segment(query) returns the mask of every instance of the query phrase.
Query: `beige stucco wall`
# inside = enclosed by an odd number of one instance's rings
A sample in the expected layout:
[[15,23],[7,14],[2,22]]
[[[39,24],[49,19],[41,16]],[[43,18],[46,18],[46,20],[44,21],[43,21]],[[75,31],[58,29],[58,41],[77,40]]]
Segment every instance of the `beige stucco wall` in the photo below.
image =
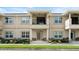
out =
[[[51,39],[53,36],[53,32],[58,31],[62,31],[63,33],[63,38],[68,37],[68,31],[65,30],[65,20],[67,20],[67,17],[65,16],[61,16],[61,14],[52,14],[50,18],[50,31],[49,35]],[[54,17],[56,16],[60,16],[62,19],[62,24],[55,24],[54,21]]]
[[[6,16],[0,17],[0,29],[1,29],[1,25],[3,27],[3,31],[2,32],[3,32],[3,37],[4,37],[4,33],[5,31],[13,31],[14,32],[14,37],[16,37],[16,38],[20,38],[21,31],[30,31],[30,29],[38,29],[38,30],[41,29],[42,30],[42,29],[45,29],[43,32],[41,36],[41,38],[43,38],[46,37],[47,32],[46,32],[46,29],[50,29],[50,33],[49,33],[51,38],[53,36],[53,32],[55,32],[55,31],[62,31],[63,32],[63,37],[68,37],[68,30],[65,30],[65,20],[67,20],[68,17],[65,16],[61,16],[61,14],[52,13],[52,14],[50,14],[50,17],[47,17],[50,22],[51,23],[44,26],[40,25],[40,26],[38,25],[38,26],[35,26],[34,25],[33,26],[31,24],[26,25],[26,24],[21,24],[21,18],[22,16],[32,16],[33,19],[32,21],[34,21],[36,18],[35,16],[33,16],[30,14],[28,15],[28,14],[19,14],[18,16],[17,14],[13,14],[14,15],[8,14],[8,15],[6,14],[7,16],[13,16],[14,17],[14,23],[13,24],[10,24],[10,25],[8,24],[8,25],[4,24],[4,18]],[[54,23],[54,18],[55,16],[61,16],[62,17],[62,24],[56,24]],[[32,38],[37,38],[36,30],[32,30]],[[79,36],[79,31],[78,30],[76,30],[76,36]],[[51,26],[49,27],[49,25]],[[34,27],[34,28],[31,28]],[[29,19],[30,20],[30,19]],[[39,27],[40,27],[40,28]]]
[[3,34],[2,37],[5,38],[5,32],[8,31],[12,31],[14,36],[14,38],[21,38],[21,33],[22,31],[26,31],[30,32],[30,29],[3,29],[2,34]]
[[[30,28],[30,27],[29,23],[28,25],[24,24],[21,24],[21,17],[23,16],[13,16],[14,19],[13,24],[8,25],[10,24],[4,24],[4,27],[5,28],[14,28],[12,29],[16,28],[18,29],[21,28],[19,29],[24,28]],[[3,17],[3,24],[5,19]]]

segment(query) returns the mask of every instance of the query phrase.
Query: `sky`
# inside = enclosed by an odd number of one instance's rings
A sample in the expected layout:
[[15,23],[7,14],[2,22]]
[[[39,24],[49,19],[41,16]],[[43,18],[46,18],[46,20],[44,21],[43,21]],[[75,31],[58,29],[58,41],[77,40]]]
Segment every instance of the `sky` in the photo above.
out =
[[31,10],[47,10],[53,13],[64,13],[65,11],[72,10],[79,10],[79,7],[0,7],[0,13],[15,13],[13,12],[18,13],[26,13]]

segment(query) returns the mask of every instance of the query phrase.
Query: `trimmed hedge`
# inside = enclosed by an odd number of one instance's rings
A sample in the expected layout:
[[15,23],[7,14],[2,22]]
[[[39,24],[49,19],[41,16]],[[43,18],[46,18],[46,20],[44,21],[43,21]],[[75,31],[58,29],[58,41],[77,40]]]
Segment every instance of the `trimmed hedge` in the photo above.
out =
[[44,41],[46,41],[46,38],[41,39]]
[[79,37],[78,37],[74,40],[79,41]]
[[30,44],[30,39],[1,39],[1,42],[0,43],[8,44],[12,43],[11,44],[13,43],[18,44]]
[[33,41],[36,41],[36,38],[32,38]]
[[49,43],[53,43],[51,42],[56,43],[68,43],[69,42],[68,38],[58,39],[50,38],[49,41]]

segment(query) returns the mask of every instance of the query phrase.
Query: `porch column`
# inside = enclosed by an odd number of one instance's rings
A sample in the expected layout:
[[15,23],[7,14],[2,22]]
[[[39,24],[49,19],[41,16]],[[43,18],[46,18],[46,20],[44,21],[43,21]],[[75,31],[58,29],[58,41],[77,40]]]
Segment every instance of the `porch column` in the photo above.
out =
[[47,14],[46,19],[46,23],[48,26],[49,22],[49,18]]
[[30,41],[32,41],[32,29],[30,29]]
[[69,14],[69,42],[71,42],[71,27],[70,29],[71,25],[71,14]]
[[71,29],[69,29],[69,42],[71,42]]
[[47,42],[49,39],[49,32],[47,28]]
[[32,14],[30,17],[30,23],[32,26]]

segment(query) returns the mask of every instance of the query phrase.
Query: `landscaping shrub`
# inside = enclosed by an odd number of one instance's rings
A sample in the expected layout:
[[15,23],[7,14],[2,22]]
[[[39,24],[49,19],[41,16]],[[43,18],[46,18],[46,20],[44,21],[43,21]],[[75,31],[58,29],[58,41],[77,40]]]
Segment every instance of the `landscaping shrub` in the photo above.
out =
[[68,38],[58,39],[50,38],[48,42],[51,43],[69,43],[69,42]]
[[61,39],[58,39],[50,38],[48,42],[51,43],[61,43]]
[[3,39],[2,38],[1,43],[6,43],[6,44],[10,43],[10,39]]
[[78,37],[74,40],[79,41],[79,37]]
[[36,38],[32,38],[33,41],[36,41]]
[[63,43],[69,43],[68,36],[67,38],[64,38],[60,41]]
[[8,44],[12,43],[11,44],[13,43],[16,44],[27,44],[25,43],[29,44],[30,43],[30,39],[1,39],[1,43]]
[[15,43],[18,44],[24,44],[28,43],[29,44],[30,43],[30,39],[17,39]]
[[46,41],[46,38],[41,39],[44,41]]

